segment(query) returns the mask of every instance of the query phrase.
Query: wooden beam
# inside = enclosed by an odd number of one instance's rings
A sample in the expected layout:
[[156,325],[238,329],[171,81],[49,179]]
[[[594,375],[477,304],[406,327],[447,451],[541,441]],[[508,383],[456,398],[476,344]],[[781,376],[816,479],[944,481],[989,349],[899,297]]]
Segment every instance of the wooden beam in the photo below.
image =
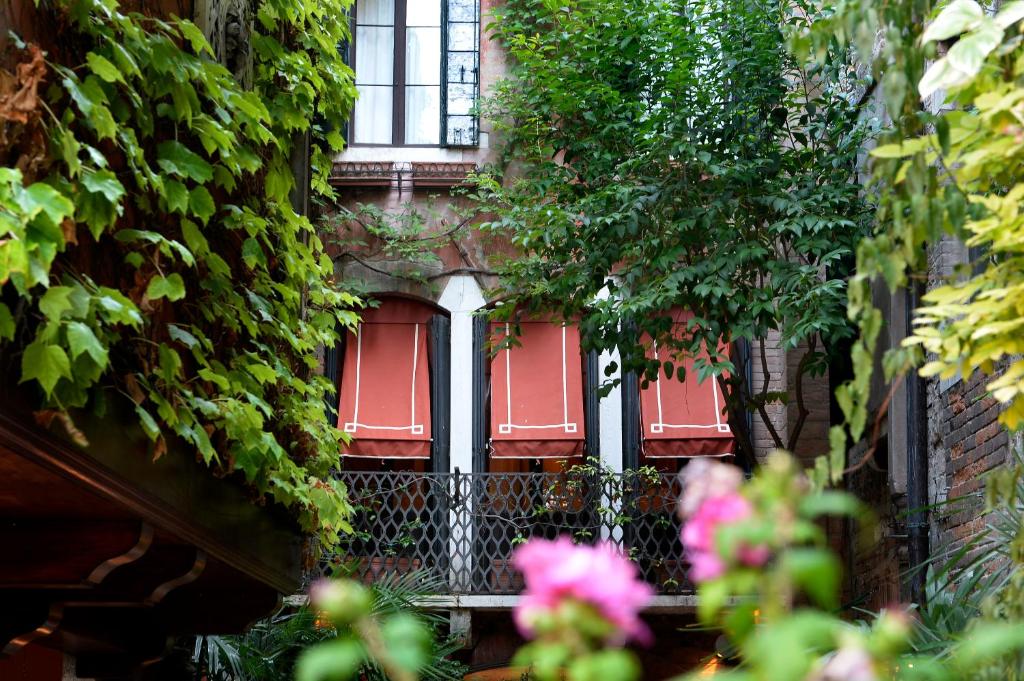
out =
[[97,586],[118,567],[129,564],[141,558],[151,546],[154,533],[152,526],[136,521],[106,521],[6,519],[0,522],[0,545],[11,548],[0,564],[0,589],[48,589],[52,588],[85,589]]
[[196,461],[195,453],[173,443],[165,456],[153,463],[148,455],[148,441],[133,419],[114,416],[119,410],[111,408],[104,420],[87,413],[75,413],[74,420],[91,444],[85,450],[53,433],[41,430],[26,413],[13,408],[10,395],[0,407],[0,446],[41,465],[126,509],[129,513],[158,527],[283,593],[294,593],[301,584],[301,551],[303,536],[295,521],[280,508],[255,505],[246,491],[229,480],[217,479]]

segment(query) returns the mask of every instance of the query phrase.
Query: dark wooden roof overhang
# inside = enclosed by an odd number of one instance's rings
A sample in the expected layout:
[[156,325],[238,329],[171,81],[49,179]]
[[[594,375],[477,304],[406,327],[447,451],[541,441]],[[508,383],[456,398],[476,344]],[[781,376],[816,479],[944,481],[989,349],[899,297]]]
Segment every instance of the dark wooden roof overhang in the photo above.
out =
[[189,452],[172,450],[155,462],[149,457],[147,439],[130,420],[75,417],[90,444],[83,449],[55,432],[37,426],[31,415],[9,407],[0,407],[0,584],[0,657],[13,654],[32,643],[75,655],[79,677],[102,679],[132,678],[140,668],[161,660],[174,636],[234,633],[275,609],[282,598],[300,588],[303,537],[294,521],[277,507],[256,505],[241,486],[213,477]]

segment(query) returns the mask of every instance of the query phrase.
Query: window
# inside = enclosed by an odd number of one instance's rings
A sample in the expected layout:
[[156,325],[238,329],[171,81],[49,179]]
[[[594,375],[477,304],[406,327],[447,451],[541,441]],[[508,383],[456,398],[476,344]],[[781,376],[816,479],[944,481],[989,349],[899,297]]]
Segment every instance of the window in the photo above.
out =
[[354,108],[350,142],[363,145],[474,146],[478,143],[478,125],[474,111],[479,94],[479,0],[356,0],[351,58],[354,62],[355,81],[359,96]]

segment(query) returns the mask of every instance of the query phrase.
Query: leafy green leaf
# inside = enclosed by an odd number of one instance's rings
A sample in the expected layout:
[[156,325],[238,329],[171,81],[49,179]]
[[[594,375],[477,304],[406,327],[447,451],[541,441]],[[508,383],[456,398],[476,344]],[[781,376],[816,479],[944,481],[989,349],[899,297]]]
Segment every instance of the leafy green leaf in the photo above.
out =
[[365,660],[365,653],[361,644],[358,640],[350,638],[339,638],[338,640],[318,645],[302,651],[296,661],[295,681],[342,681],[353,677]]
[[151,441],[155,442],[160,435],[160,427],[150,413],[140,405],[136,405],[135,410],[144,431]]
[[165,297],[172,302],[184,298],[186,293],[184,282],[180,274],[173,273],[168,276],[156,275],[151,279],[147,287],[146,292],[147,297],[151,300],[157,300]]
[[39,302],[39,309],[49,321],[58,321],[63,313],[71,309],[72,305],[69,297],[72,292],[71,287],[65,286],[55,286],[48,289]]
[[189,207],[192,213],[194,214],[205,224],[209,221],[210,217],[217,211],[212,197],[207,189],[202,186],[197,186],[190,191],[189,198]]
[[841,567],[835,555],[827,549],[809,548],[791,548],[782,555],[782,569],[788,574],[795,584],[802,588],[820,607],[830,610],[838,605],[840,579],[842,572]]
[[213,167],[205,160],[186,146],[175,140],[168,140],[160,144],[157,149],[158,164],[166,172],[171,173],[203,184],[213,178]]
[[71,358],[75,359],[84,352],[88,354],[100,368],[106,368],[108,361],[108,351],[95,335],[92,329],[85,323],[74,321],[68,324],[67,331],[68,344],[71,352]]
[[921,42],[925,43],[944,40],[970,30],[979,24],[985,17],[984,12],[980,5],[973,0],[954,0],[943,9],[939,14],[928,26],[921,37]]
[[9,307],[0,301],[0,340],[13,340],[16,329],[15,321]]
[[123,82],[123,78],[117,67],[106,58],[94,52],[89,52],[86,56],[86,60],[90,70],[100,78],[108,83]]
[[166,200],[169,212],[176,212],[185,215],[189,205],[189,192],[186,186],[182,183],[173,179],[168,178],[164,180],[164,196]]
[[117,203],[125,194],[125,188],[112,172],[108,170],[99,170],[85,173],[82,177],[82,183],[89,192],[102,194],[106,199],[112,203]]
[[53,389],[61,378],[71,378],[70,362],[64,350],[58,346],[37,340],[28,346],[22,355],[21,372],[21,383],[36,379],[48,397],[52,393]]

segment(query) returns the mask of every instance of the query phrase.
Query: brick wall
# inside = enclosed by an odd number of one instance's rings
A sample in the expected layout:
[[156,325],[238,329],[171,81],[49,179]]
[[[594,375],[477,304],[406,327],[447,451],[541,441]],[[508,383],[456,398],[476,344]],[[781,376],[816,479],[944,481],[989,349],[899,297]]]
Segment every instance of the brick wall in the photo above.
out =
[[[764,363],[768,369],[768,392],[782,392],[788,390],[786,353],[781,345],[778,332],[771,332],[763,342]],[[758,458],[762,459],[776,447],[768,428],[759,414],[754,414],[752,431],[753,443]],[[786,406],[779,402],[768,404],[766,410],[773,427],[785,443],[788,433],[788,418]],[[753,344],[751,349],[752,363],[752,390],[755,395],[760,392],[765,376],[762,360],[762,340]]]
[[961,500],[933,513],[932,538],[933,552],[946,549],[955,550],[983,527],[979,514],[982,508],[983,475],[989,471],[1007,462],[1009,455],[1009,435],[997,421],[1001,406],[986,392],[985,386],[992,378],[976,374],[966,379],[949,384],[931,380],[929,387],[929,499],[932,504]]
[[[812,466],[814,458],[829,451],[830,405],[830,388],[828,375],[816,376],[805,374],[802,383],[803,402],[808,414],[799,434],[794,452],[807,466]],[[799,416],[796,398],[796,383],[798,366],[808,350],[805,343],[786,353],[787,367],[786,371],[790,403],[787,410],[787,430],[792,436]]]

